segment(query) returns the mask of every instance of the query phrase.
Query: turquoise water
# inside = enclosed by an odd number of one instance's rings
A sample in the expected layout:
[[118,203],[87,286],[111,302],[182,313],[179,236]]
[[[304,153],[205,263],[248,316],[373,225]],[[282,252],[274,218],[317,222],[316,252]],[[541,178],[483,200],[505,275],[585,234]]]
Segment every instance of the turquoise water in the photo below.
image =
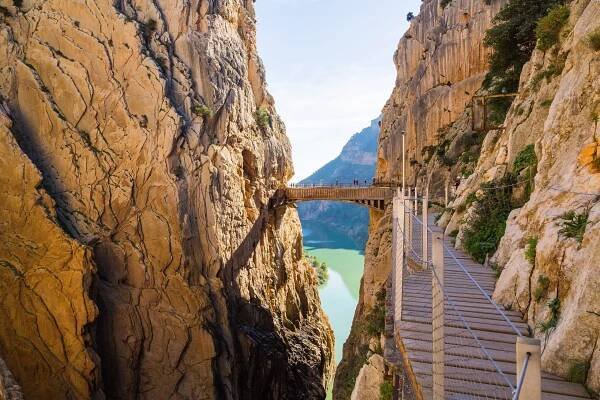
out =
[[305,251],[327,264],[329,272],[329,281],[319,290],[322,306],[329,318],[335,335],[335,350],[336,364],[341,360],[343,345],[349,334],[359,295],[360,282],[362,277],[364,264],[364,256],[362,252],[355,248],[355,244],[346,236],[332,231],[327,225],[316,223],[312,221],[302,221]]

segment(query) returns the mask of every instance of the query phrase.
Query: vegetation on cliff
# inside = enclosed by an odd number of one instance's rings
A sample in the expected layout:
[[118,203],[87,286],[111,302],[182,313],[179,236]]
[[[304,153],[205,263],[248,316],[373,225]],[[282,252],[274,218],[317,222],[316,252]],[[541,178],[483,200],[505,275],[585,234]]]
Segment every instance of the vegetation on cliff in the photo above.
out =
[[314,269],[316,273],[317,277],[317,282],[320,287],[326,284],[329,278],[328,268],[325,262],[320,261],[317,257],[309,254],[305,253],[304,257],[310,264]]
[[467,208],[473,204],[473,208],[466,219],[463,234],[463,247],[473,258],[480,262],[484,262],[486,257],[494,254],[505,232],[507,219],[513,209],[520,207],[528,201],[533,189],[533,184],[537,163],[537,159],[533,145],[528,145],[518,154],[513,165],[513,170],[500,178],[481,184],[478,196],[472,193],[468,196],[463,208]]
[[[495,93],[507,93],[517,91],[521,72],[523,67],[530,59],[537,42],[536,30],[544,34],[544,38],[553,36],[545,34],[551,30],[545,21],[542,28],[538,28],[538,21],[547,15],[552,8],[565,2],[561,0],[510,0],[494,18],[494,26],[488,30],[485,37],[484,44],[493,50],[489,61],[490,68],[483,86]],[[547,43],[547,38],[543,43]]]

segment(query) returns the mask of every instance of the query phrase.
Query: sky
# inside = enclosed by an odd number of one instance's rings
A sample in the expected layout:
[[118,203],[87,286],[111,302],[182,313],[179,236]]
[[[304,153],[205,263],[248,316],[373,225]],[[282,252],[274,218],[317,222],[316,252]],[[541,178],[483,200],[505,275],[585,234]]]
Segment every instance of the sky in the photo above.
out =
[[265,65],[269,92],[275,97],[277,111],[285,122],[292,145],[293,157],[296,174],[292,181],[300,181],[337,156],[348,139],[355,133],[368,126],[380,113],[394,87],[396,73],[393,58],[398,42],[408,27],[406,16],[409,10],[417,14],[422,0],[257,0],[255,4],[257,17],[259,53]]

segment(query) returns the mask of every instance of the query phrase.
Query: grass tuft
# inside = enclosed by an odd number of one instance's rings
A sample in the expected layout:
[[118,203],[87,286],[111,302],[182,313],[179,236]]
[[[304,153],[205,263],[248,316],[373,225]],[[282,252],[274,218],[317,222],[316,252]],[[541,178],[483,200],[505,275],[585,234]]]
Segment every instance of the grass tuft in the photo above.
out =
[[258,126],[262,129],[266,129],[271,123],[271,117],[268,111],[265,107],[260,107],[256,112],[255,116]]
[[380,386],[380,393],[379,400],[392,400],[393,396],[393,387],[392,383],[388,381],[384,381]]
[[582,384],[585,384],[589,370],[589,364],[584,362],[576,362],[570,367],[567,375],[567,379],[571,382]]
[[573,211],[569,211],[565,213],[559,217],[561,221],[559,223],[561,227],[559,233],[565,237],[570,238],[576,239],[580,243],[583,241],[583,237],[587,226],[589,210],[587,210],[580,214]]
[[527,244],[525,252],[525,257],[530,264],[534,266],[535,266],[536,255],[536,251],[538,242],[538,238],[536,237],[532,237],[527,239]]
[[587,42],[590,47],[591,48],[595,51],[600,51],[600,28],[597,28],[597,29],[590,33],[587,37]]
[[534,299],[538,304],[546,294],[550,284],[550,280],[547,276],[543,275],[539,275],[538,277],[537,284],[536,288],[534,292]]
[[539,325],[540,330],[544,333],[548,333],[555,329],[558,323],[558,320],[560,316],[560,310],[561,302],[559,298],[555,298],[547,304],[550,309],[550,317],[548,320],[541,323]]

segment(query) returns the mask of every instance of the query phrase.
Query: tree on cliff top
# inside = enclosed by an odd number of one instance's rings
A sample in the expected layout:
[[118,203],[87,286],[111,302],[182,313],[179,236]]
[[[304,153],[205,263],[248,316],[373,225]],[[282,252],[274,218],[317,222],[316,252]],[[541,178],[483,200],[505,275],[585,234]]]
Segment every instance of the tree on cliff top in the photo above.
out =
[[547,14],[552,7],[564,3],[564,0],[510,0],[500,11],[494,19],[494,26],[487,31],[484,44],[492,49],[492,54],[490,58],[490,70],[483,85],[496,93],[507,92],[514,92],[518,90],[520,74],[524,65],[530,58],[532,53],[536,46],[536,30],[538,21]]

